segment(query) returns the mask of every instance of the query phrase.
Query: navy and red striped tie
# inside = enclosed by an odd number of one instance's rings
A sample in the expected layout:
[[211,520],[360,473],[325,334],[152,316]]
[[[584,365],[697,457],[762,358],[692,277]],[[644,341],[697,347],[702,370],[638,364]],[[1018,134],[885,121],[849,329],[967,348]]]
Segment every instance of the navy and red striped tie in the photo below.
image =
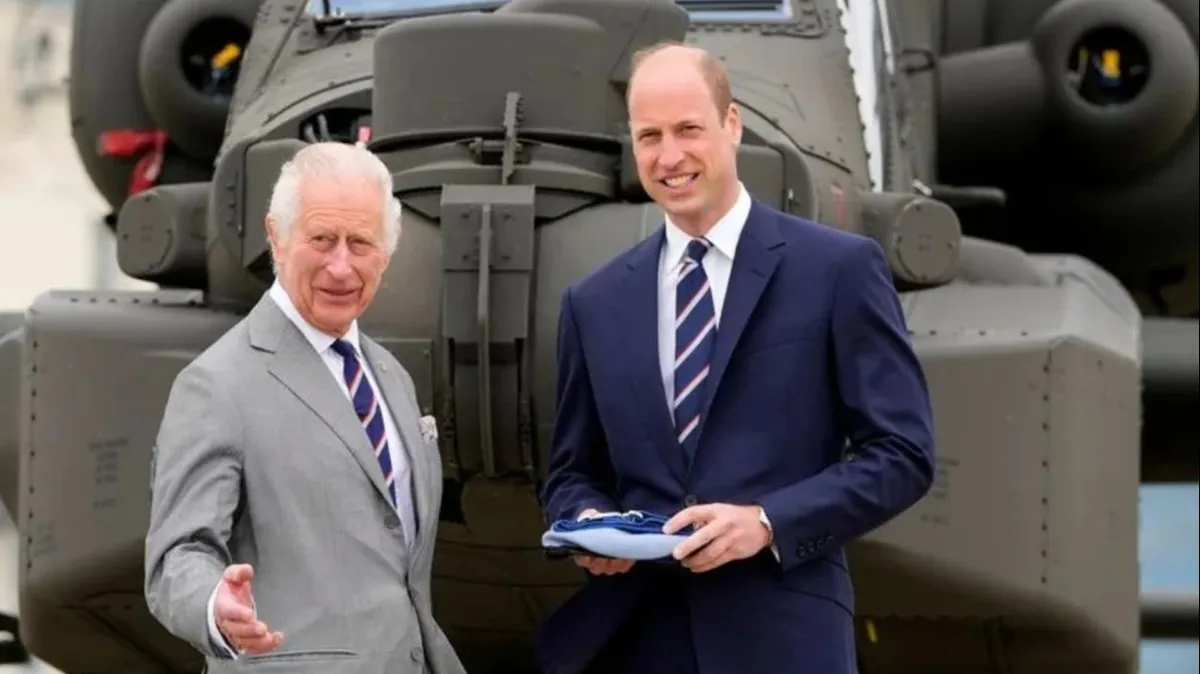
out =
[[382,470],[384,481],[391,499],[392,506],[396,506],[396,495],[391,457],[386,437],[383,415],[374,391],[352,346],[346,340],[336,340],[331,347],[343,358],[343,375],[354,405],[355,410],[366,431],[370,443]]

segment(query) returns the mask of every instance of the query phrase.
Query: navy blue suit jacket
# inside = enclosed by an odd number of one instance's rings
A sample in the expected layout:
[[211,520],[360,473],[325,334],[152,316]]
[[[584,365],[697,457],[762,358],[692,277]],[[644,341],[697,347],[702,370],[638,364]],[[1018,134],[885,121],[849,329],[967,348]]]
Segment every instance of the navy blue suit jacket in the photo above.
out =
[[[929,489],[934,473],[933,429],[927,388],[882,251],[875,241],[784,214],[755,201],[739,242],[720,321],[696,457],[689,470],[675,436],[660,374],[656,315],[662,229],[568,289],[562,299],[558,347],[557,412],[543,499],[548,519],[573,518],[583,509],[616,510],[639,509],[670,515],[694,503],[760,504],[772,523],[780,561],[769,551],[706,573],[668,572],[654,563],[639,563],[627,574],[592,578],[544,624],[539,646],[543,668],[551,674],[581,671],[656,586],[674,583],[687,605],[679,619],[690,620],[691,639],[676,646],[693,650],[699,672],[754,674],[841,674],[854,672],[853,597],[843,546],[884,523],[919,500]],[[636,674],[678,671],[671,662],[631,659]],[[680,633],[662,626],[642,625],[668,640]]]

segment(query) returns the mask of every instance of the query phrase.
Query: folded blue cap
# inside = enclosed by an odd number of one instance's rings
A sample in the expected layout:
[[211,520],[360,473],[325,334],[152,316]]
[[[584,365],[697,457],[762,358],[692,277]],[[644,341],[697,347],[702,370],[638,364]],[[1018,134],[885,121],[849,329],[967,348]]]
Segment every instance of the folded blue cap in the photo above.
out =
[[551,552],[587,554],[604,557],[637,560],[656,560],[669,558],[675,547],[690,535],[691,526],[675,534],[664,534],[661,529],[669,519],[660,515],[631,510],[624,513],[605,513],[590,516],[577,520],[556,520],[542,536],[542,547]]

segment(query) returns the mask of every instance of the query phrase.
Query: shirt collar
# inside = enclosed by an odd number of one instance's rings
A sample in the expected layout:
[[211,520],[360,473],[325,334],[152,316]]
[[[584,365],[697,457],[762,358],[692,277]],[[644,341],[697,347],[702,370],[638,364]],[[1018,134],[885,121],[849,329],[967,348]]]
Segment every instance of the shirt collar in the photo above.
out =
[[[738,182],[739,195],[731,209],[715,223],[704,238],[708,240],[714,248],[733,261],[737,245],[749,214],[751,206],[751,199],[743,184]],[[691,237],[666,217],[666,241],[665,258],[668,262],[668,269],[674,269],[682,260]]]
[[[329,349],[337,338],[321,331],[313,326],[300,315],[288,293],[276,279],[269,291],[270,296],[284,314],[300,331],[305,338],[319,354]],[[351,344],[357,354],[361,359],[362,354],[359,341],[359,333],[357,321],[353,321],[343,339]]]

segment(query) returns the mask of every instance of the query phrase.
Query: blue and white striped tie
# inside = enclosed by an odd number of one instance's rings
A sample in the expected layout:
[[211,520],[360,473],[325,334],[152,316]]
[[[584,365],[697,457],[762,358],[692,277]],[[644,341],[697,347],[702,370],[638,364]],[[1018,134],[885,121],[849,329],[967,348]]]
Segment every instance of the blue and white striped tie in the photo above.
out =
[[368,379],[353,347],[346,340],[336,340],[332,346],[333,350],[342,356],[344,363],[343,370],[344,378],[352,399],[355,410],[364,427],[376,458],[380,465],[392,505],[396,506],[396,491],[390,453],[386,437],[384,420],[373,389]]
[[676,289],[676,356],[674,366],[674,415],[677,437],[689,465],[695,455],[697,436],[705,385],[710,369],[711,356],[716,337],[716,319],[710,284],[701,262],[711,245],[706,239],[693,239],[688,245]]

